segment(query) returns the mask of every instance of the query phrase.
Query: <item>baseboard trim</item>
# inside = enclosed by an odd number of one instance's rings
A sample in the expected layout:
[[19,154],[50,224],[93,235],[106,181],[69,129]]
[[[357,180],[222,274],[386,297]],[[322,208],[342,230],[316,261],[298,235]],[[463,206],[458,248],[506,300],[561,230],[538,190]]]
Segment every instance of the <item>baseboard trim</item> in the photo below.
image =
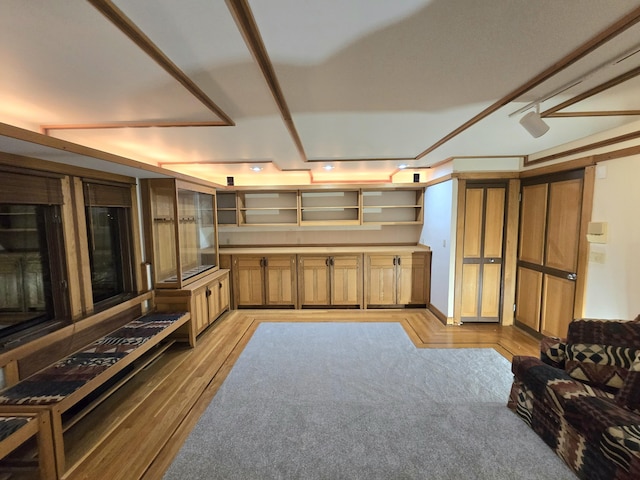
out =
[[428,306],[428,310],[439,320],[444,324],[442,325],[447,325],[447,316],[443,313],[436,307],[433,304],[429,303]]

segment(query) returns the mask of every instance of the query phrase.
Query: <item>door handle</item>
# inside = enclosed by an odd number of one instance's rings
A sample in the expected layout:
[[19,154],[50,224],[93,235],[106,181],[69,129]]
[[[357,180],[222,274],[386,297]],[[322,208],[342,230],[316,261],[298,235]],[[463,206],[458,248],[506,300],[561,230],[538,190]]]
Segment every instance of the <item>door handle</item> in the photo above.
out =
[[577,274],[573,273],[571,273],[567,275],[567,279],[573,281],[575,281],[577,278]]

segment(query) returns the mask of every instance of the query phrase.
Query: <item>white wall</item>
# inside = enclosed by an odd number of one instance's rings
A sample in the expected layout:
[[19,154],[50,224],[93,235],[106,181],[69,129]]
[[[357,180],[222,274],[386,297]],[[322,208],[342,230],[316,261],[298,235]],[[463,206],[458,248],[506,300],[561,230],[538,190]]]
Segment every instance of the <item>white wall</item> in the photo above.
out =
[[452,214],[455,210],[454,201],[456,193],[455,188],[456,180],[450,180],[428,187],[425,192],[424,224],[421,236],[421,242],[431,247],[432,253],[431,284],[431,304],[448,317],[453,317],[453,285],[454,259],[452,253],[452,238],[455,239],[455,222]]
[[608,240],[606,244],[590,244],[591,255],[588,268],[586,294],[585,316],[589,318],[622,319],[634,319],[640,312],[640,189],[637,184],[640,177],[640,155],[605,162],[597,167],[592,218],[593,222],[608,222]]

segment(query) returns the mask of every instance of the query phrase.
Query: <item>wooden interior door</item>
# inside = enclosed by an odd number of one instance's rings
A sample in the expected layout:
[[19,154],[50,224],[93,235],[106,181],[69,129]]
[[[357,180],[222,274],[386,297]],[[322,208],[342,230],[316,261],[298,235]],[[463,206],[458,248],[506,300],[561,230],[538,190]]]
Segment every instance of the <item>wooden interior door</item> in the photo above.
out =
[[574,319],[574,312],[583,194],[584,170],[523,181],[521,191],[521,209],[518,254],[518,275],[516,297],[516,320],[526,326],[545,335],[564,336],[567,332],[568,324]]
[[477,184],[467,183],[465,199],[461,297],[460,302],[460,321],[465,322],[499,322],[501,317],[502,271],[504,244],[504,236],[506,184]]

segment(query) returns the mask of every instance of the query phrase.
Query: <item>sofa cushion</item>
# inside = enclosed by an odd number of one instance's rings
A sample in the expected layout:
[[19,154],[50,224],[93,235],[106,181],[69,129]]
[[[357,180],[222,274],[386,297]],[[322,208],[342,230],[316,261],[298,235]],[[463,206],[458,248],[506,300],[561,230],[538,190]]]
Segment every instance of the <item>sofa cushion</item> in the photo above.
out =
[[568,344],[567,349],[567,359],[565,365],[565,369],[570,376],[580,381],[585,382],[595,387],[604,389],[610,392],[615,392],[622,387],[629,369],[640,351],[634,348],[597,344],[581,343],[577,344]]
[[543,336],[540,341],[540,357],[543,362],[558,368],[564,368],[566,357],[566,340],[561,338],[548,336]]
[[563,370],[551,366],[534,357],[515,356],[512,363],[512,370],[517,379],[521,381],[531,393],[535,399],[544,403],[559,414],[563,414],[565,403],[575,398],[583,396],[598,396],[613,399],[613,395],[584,383],[575,380]]
[[595,344],[625,347],[640,350],[640,322],[636,321],[623,321],[582,319],[570,323],[568,328],[567,341],[568,344]]
[[630,368],[625,380],[622,386],[615,396],[615,400],[617,404],[634,412],[640,414],[640,356],[638,356]]
[[565,418],[570,425],[583,435],[591,442],[600,442],[602,436],[605,431],[611,427],[630,426],[640,426],[640,416],[632,412],[617,405],[613,400],[600,397],[594,397],[583,396],[565,403]]
[[613,426],[606,429],[603,433],[600,443],[602,452],[604,456],[628,472],[631,470],[632,463],[637,464],[640,457],[640,425],[620,426]]

